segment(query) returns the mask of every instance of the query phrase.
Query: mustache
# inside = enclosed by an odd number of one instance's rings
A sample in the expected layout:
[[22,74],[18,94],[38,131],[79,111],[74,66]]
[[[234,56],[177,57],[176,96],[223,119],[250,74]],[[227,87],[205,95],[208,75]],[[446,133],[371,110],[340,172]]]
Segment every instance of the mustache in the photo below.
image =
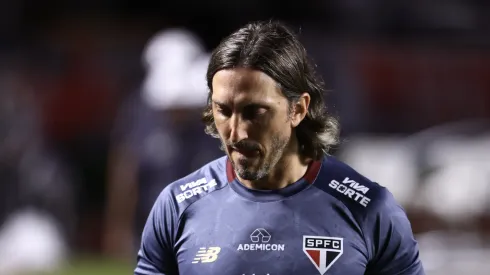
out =
[[226,145],[234,149],[239,150],[244,150],[249,151],[256,150],[260,150],[260,149],[259,145],[253,142],[245,140],[241,140],[243,141],[235,142],[227,142]]

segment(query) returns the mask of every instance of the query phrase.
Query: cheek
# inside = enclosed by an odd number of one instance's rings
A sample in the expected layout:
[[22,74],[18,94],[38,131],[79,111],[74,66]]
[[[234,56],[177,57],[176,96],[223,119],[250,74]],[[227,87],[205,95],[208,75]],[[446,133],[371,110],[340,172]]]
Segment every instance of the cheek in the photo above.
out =
[[277,135],[281,135],[281,136],[285,135],[289,135],[291,131],[291,121],[285,116],[280,116],[282,117],[278,117],[272,121],[269,122],[269,127],[273,133],[274,132]]
[[283,140],[289,137],[287,130],[288,129],[282,128],[276,128],[270,127],[268,128],[261,128],[263,129],[258,137],[258,141],[264,146],[269,148],[271,147],[275,147],[272,144],[278,140]]
[[225,135],[227,130],[226,128],[226,124],[222,121],[218,119],[217,121],[215,118],[214,123],[214,125],[217,131],[217,132],[221,139],[223,139]]
[[274,137],[283,136],[287,130],[288,124],[282,121],[280,121],[276,118],[263,119],[265,120],[256,121],[250,128],[250,136],[254,136],[256,140],[271,142],[269,141]]
[[289,125],[283,125],[285,126],[279,128],[275,128],[273,132],[272,130],[268,138],[270,148],[271,147],[277,147],[279,143],[280,144],[288,143],[291,137],[292,131],[291,133],[291,128],[288,128]]

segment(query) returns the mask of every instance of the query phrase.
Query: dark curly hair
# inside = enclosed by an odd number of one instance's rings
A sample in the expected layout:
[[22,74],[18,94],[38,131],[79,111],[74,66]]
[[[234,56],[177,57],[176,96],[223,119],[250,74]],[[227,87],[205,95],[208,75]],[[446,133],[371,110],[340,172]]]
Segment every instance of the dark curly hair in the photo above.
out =
[[329,149],[339,143],[339,124],[336,118],[327,112],[323,96],[325,91],[323,81],[317,76],[313,66],[308,57],[305,49],[294,33],[283,23],[276,21],[250,23],[234,32],[223,40],[212,53],[206,76],[209,90],[207,105],[203,113],[203,121],[206,125],[205,132],[213,137],[219,138],[215,124],[212,109],[212,80],[216,72],[225,69],[238,68],[249,68],[262,71],[277,82],[281,91],[288,100],[291,107],[305,91],[310,95],[311,99],[307,115],[295,129],[295,133],[298,140],[302,155],[318,160],[328,153]]

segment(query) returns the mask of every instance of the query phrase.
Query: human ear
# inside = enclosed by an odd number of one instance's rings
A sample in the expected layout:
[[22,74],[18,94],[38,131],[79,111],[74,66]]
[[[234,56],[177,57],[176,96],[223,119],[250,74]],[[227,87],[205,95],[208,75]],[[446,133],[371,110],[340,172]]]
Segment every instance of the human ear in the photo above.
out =
[[311,100],[311,98],[309,94],[305,92],[301,95],[297,101],[293,103],[291,117],[291,121],[292,127],[297,127],[306,116],[308,112],[308,108]]

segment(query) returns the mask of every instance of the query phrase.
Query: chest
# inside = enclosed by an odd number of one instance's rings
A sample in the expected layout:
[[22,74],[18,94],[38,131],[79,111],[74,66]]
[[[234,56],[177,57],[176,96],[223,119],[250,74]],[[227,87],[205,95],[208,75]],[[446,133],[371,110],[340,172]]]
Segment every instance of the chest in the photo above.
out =
[[176,246],[180,275],[192,274],[259,275],[276,275],[299,274],[309,275],[326,274],[364,274],[367,261],[365,244],[359,231],[353,228],[351,219],[336,211],[334,207],[324,208],[299,207],[288,202],[282,202],[262,204],[250,202],[230,205],[224,203],[214,209],[215,213],[207,214],[193,210],[182,225],[180,235]]

